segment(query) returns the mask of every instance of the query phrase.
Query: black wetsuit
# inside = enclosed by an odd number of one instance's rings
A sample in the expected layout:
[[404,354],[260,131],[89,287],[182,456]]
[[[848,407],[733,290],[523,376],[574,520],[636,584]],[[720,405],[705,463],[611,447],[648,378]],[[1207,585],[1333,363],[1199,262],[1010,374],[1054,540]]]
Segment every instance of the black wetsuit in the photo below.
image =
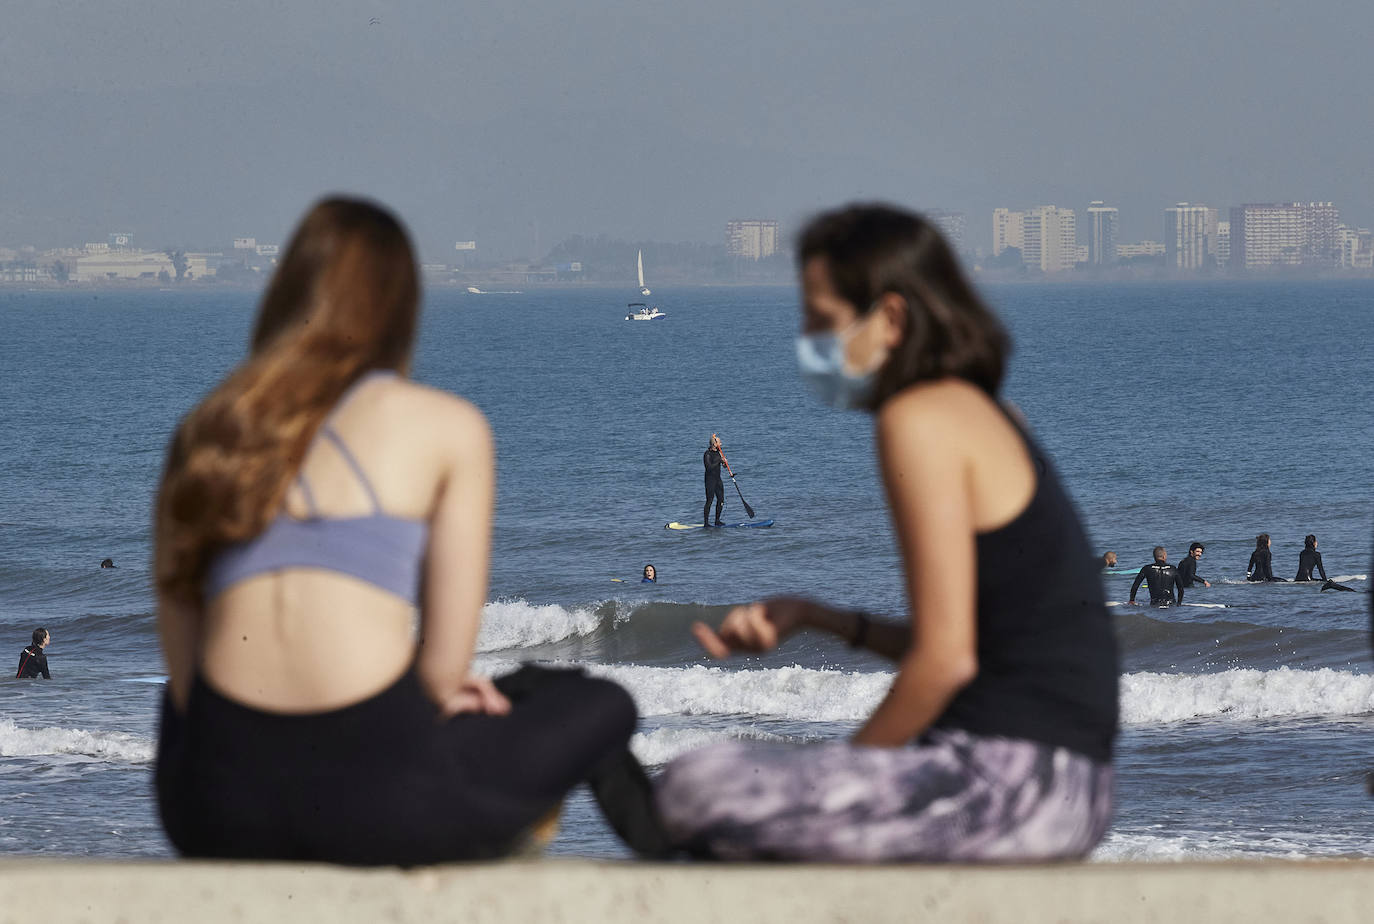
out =
[[46,656],[42,648],[32,644],[21,651],[16,679],[36,678],[41,675],[44,679],[51,679]]
[[1320,553],[1316,549],[1304,548],[1300,554],[1297,574],[1294,580],[1300,582],[1314,581],[1313,574],[1314,569],[1319,572],[1323,581],[1328,581],[1329,579],[1324,569]]
[[1247,580],[1254,582],[1280,582],[1284,580],[1274,576],[1272,570],[1272,554],[1269,548],[1257,549],[1253,552],[1247,567]]
[[721,452],[713,448],[709,448],[703,455],[703,459],[705,470],[705,488],[706,502],[703,508],[703,524],[708,526],[711,522],[709,515],[709,510],[713,497],[715,500],[715,522],[718,526],[721,522],[721,514],[724,502],[724,493],[723,484],[720,472],[723,459]]
[[1167,606],[1183,603],[1184,587],[1179,571],[1173,565],[1157,560],[1142,568],[1133,583],[1130,593],[1130,600],[1134,602],[1138,590],[1143,581],[1147,583],[1151,598],[1151,606]]
[[1190,554],[1185,556],[1177,567],[1178,575],[1183,588],[1193,587],[1195,583],[1203,583],[1205,579],[1196,574],[1197,560]]

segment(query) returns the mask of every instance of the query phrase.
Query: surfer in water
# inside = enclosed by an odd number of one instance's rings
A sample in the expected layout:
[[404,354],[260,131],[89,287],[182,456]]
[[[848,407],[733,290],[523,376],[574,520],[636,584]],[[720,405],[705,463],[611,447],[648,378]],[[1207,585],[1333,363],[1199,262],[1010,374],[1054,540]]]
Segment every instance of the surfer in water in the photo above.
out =
[[1128,605],[1138,605],[1136,599],[1137,592],[1143,581],[1147,584],[1150,594],[1152,606],[1165,607],[1183,603],[1184,587],[1179,570],[1167,563],[1167,552],[1163,546],[1156,546],[1153,551],[1154,562],[1143,567],[1137,575],[1131,588]]
[[1272,570],[1271,538],[1266,532],[1256,536],[1256,548],[1251,557],[1247,566],[1247,581],[1254,582],[1284,582],[1282,578],[1275,577]]
[[726,860],[1022,862],[1084,856],[1109,827],[1112,807],[1112,750],[1118,715],[1118,657],[1095,556],[1061,480],[1022,422],[998,400],[1009,342],[1003,326],[969,284],[952,250],[931,221],[884,205],[856,205],[816,217],[800,238],[803,306],[797,357],[803,376],[828,404],[872,413],[877,454],[906,591],[907,619],[889,620],[799,597],[774,598],[732,608],[719,626],[693,625],[698,642],[713,656],[770,651],[798,630],[825,632],[888,660],[895,672],[885,696],[850,740],[808,744],[731,740],[689,752],[668,763],[658,781],[658,804],[675,846],[694,855]]
[[41,676],[45,679],[51,679],[47,660],[44,650],[51,641],[50,635],[46,629],[41,627],[34,630],[31,637],[33,643],[21,651],[16,679],[27,679]]
[[100,569],[114,569],[116,566],[111,558],[105,558],[100,564]]
[[1187,588],[1193,587],[1196,583],[1200,583],[1205,587],[1211,588],[1210,583],[1196,573],[1197,565],[1205,551],[1204,544],[1196,541],[1190,544],[1188,553],[1177,568],[1182,587]]
[[1310,582],[1316,580],[1313,576],[1314,569],[1319,574],[1324,585],[1320,588],[1322,592],[1329,590],[1355,592],[1355,589],[1338,583],[1328,578],[1326,574],[1320,553],[1317,549],[1317,537],[1313,534],[1308,534],[1304,540],[1304,549],[1300,553],[1298,570],[1294,582]]
[[707,449],[703,455],[705,474],[705,490],[706,500],[703,510],[703,526],[712,526],[709,514],[712,499],[715,499],[715,511],[714,526],[722,526],[721,517],[725,496],[720,470],[723,463],[729,472],[729,464],[723,454],[721,440],[714,432],[710,438]]
[[643,569],[643,574],[641,583],[656,583],[656,570],[654,565],[650,564],[646,564]]
[[1117,567],[1118,561],[1116,553],[1109,551],[1102,556],[1101,563],[1102,570],[1109,570]]

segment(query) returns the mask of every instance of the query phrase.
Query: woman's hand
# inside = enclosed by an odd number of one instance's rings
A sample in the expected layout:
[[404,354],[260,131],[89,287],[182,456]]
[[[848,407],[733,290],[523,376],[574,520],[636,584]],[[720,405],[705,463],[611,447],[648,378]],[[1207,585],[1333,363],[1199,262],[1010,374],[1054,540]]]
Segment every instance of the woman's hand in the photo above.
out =
[[459,690],[439,705],[442,718],[447,718],[464,713],[472,713],[499,716],[508,714],[511,708],[510,700],[497,689],[489,678],[478,676],[469,676],[463,683]]
[[718,629],[714,630],[703,622],[696,622],[691,629],[697,640],[712,657],[724,658],[735,652],[763,652],[770,651],[797,630],[808,624],[820,605],[804,598],[780,597],[732,608]]

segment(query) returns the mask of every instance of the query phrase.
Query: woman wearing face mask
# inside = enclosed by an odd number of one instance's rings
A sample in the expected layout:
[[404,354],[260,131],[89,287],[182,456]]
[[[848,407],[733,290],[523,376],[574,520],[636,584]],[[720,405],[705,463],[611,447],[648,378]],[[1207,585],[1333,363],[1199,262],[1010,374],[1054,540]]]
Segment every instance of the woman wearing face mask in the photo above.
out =
[[829,403],[873,412],[878,455],[906,579],[909,621],[890,620],[801,598],[779,598],[736,607],[716,629],[697,623],[696,638],[713,656],[768,651],[797,630],[826,631],[895,663],[892,687],[851,740],[801,746],[737,741],[690,752],[669,764],[658,781],[658,804],[678,848],[715,858],[838,861],[945,860],[1035,860],[1084,856],[1107,831],[1112,807],[1112,750],[1117,724],[1117,651],[1092,552],[1071,501],[1021,423],[997,401],[1008,341],[1002,327],[966,282],[949,247],[931,224],[916,215],[883,206],[855,206],[820,216],[804,231],[799,248],[804,304],[798,354],[803,374]]

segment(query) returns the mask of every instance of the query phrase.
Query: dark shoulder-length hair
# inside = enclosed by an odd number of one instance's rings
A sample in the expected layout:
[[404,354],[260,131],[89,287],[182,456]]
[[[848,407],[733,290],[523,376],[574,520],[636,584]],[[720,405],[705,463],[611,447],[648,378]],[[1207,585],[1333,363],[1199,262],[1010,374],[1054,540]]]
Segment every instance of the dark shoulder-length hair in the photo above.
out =
[[403,225],[389,211],[369,201],[331,197],[316,204],[298,226],[263,298],[247,358],[183,419],[172,440],[157,498],[155,517],[155,580],[159,591],[197,603],[210,556],[220,547],[257,536],[280,509],[285,494],[319,426],[349,386],[371,369],[406,370],[418,315],[419,281],[413,249]]
[[1011,345],[1003,325],[972,289],[948,243],[930,221],[915,213],[884,204],[854,204],[816,216],[803,230],[798,243],[798,261],[801,266],[816,258],[824,259],[835,291],[853,305],[862,317],[870,313],[880,298],[890,292],[903,297],[907,307],[907,323],[904,338],[879,371],[870,407],[874,411],[898,391],[919,382],[949,377],[963,378],[995,398],[999,390]]

